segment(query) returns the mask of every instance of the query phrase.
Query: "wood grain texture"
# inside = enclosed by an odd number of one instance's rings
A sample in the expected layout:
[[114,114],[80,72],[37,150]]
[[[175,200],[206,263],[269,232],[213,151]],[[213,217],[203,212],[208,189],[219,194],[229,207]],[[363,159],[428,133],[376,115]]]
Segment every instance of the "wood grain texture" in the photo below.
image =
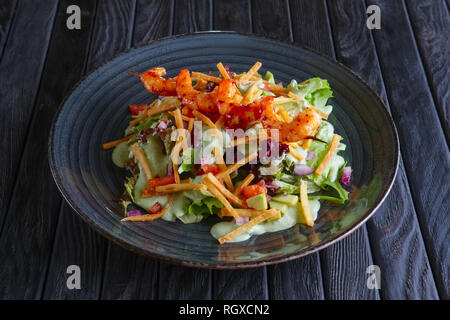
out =
[[252,2],[252,11],[253,33],[271,38],[287,41],[292,41],[292,36],[290,24],[290,14],[288,1],[281,1],[267,0],[263,2],[254,0]]
[[[101,299],[154,299],[158,297],[159,266],[158,262],[149,258],[135,254],[109,241],[104,274]],[[127,29],[133,31],[129,38],[123,41],[123,45],[127,46],[128,40],[131,40],[131,46],[138,45],[169,35],[171,21],[170,17],[171,7],[170,1],[137,1],[135,8],[129,7],[125,10],[120,10],[125,13],[121,19],[127,19],[128,23]],[[113,20],[112,17],[105,17],[105,24],[112,19],[111,26],[115,25],[114,20],[118,18],[117,15]],[[117,34],[124,33],[124,32],[111,27]],[[122,1],[118,1],[117,5],[122,4]]]
[[174,4],[173,0],[169,1],[151,0],[137,0],[136,9],[136,13],[133,40],[133,45],[140,45],[144,43],[147,43],[152,40],[167,36],[172,34],[173,25],[172,8]]
[[214,0],[213,4],[214,26],[214,30],[230,30],[240,32],[251,32],[252,28],[251,21],[251,5],[250,1],[234,0]]
[[[40,298],[42,291],[54,238],[61,198],[52,178],[48,165],[47,150],[48,136],[52,119],[61,100],[71,87],[79,79],[84,63],[86,40],[93,8],[89,4],[84,12],[86,30],[78,30],[73,33],[66,28],[66,17],[65,2],[60,3],[53,34],[51,30],[56,12],[56,2],[43,2],[38,6],[25,1],[19,5],[17,19],[10,38],[16,48],[7,48],[3,62],[7,62],[10,68],[8,81],[2,81],[18,87],[8,89],[10,93],[2,94],[2,98],[11,95],[16,98],[10,103],[8,115],[14,115],[14,110],[21,111],[20,119],[9,119],[16,127],[8,132],[16,135],[27,127],[25,119],[30,117],[34,106],[29,132],[19,171],[15,177],[16,183],[11,199],[11,203],[0,240],[0,258],[2,262],[0,266],[0,296],[11,298]],[[37,99],[35,104],[30,96],[37,90],[40,77],[38,67],[42,66],[42,62],[46,54],[47,38],[52,34],[51,41]],[[30,72],[30,77],[22,77],[26,69]],[[16,143],[21,141],[19,136],[12,140]],[[17,161],[17,155],[10,156]],[[20,76],[21,80],[13,81]]]
[[[75,214],[64,201],[55,241],[55,245],[48,275],[45,298],[54,299],[66,298],[75,299],[96,299],[101,295],[103,272],[105,264],[109,263],[109,259],[105,259],[109,242],[99,235],[80,219]],[[134,1],[113,1],[99,0],[97,4],[95,19],[90,38],[90,46],[86,44],[85,49],[89,48],[89,53],[86,60],[84,74],[93,70],[101,65],[123,50],[129,47],[131,35],[129,30],[133,23],[132,18],[134,14]],[[63,266],[71,261],[79,265],[83,273],[83,278],[82,290],[68,290],[64,287],[50,286],[56,280],[64,279],[67,275]],[[120,283],[129,275],[123,272],[123,278],[108,278],[109,272],[106,276],[106,287],[102,289],[108,292],[110,297],[119,297],[124,292],[112,290],[121,288],[115,287],[116,281]],[[78,243],[75,249],[67,252],[66,248],[73,243]],[[131,284],[127,292],[132,291]],[[114,289],[108,290],[110,285]]]
[[0,7],[0,61],[3,55],[4,49],[15,14],[16,13],[17,1],[13,0],[4,1]]
[[[106,240],[86,225],[76,213],[65,203],[62,204],[60,216],[54,243],[53,250],[42,299],[59,299],[64,300],[85,299],[94,300],[99,298],[102,282],[102,278],[106,245]],[[81,289],[68,289],[66,282],[70,276],[67,272],[67,268],[72,265],[77,265],[80,269]]]
[[156,299],[158,291],[158,271],[159,263],[146,257],[135,254],[109,241],[102,288],[101,299],[127,300],[148,299]]
[[[325,290],[324,295],[326,299],[379,299],[378,292],[371,290],[367,290],[366,281],[367,280],[366,269],[368,265],[373,264],[370,246],[368,239],[366,226],[364,225],[354,233],[337,243],[319,252],[321,264],[323,286]],[[327,5],[325,1],[315,1],[312,5],[310,1],[302,0],[290,1],[291,7],[291,15],[292,19],[293,33],[300,42],[299,43],[310,47],[334,58],[334,46],[329,22]],[[305,36],[302,34],[315,34],[315,36]]]
[[171,265],[164,263],[160,263],[158,299],[167,300],[173,300],[184,299],[188,300],[203,299],[212,299],[212,286],[211,271],[209,270],[190,268]]
[[446,140],[433,101],[414,41],[414,37],[408,24],[406,9],[403,2],[393,1],[368,1],[368,3],[378,5],[383,13],[383,24],[381,29],[373,32],[381,68],[392,113],[398,129],[404,163],[426,247],[440,297],[450,299],[449,273],[450,257],[448,250],[450,217],[448,214],[450,206],[450,187],[448,183],[450,179],[450,155]]
[[175,0],[174,23],[174,34],[181,34],[209,30],[212,28],[212,17],[211,12],[212,8],[212,4],[211,0]]
[[[385,299],[434,299],[438,296],[422,237],[404,168],[403,162],[401,159],[396,180],[389,195],[372,219],[367,223],[374,259],[374,263],[381,267],[381,296]],[[389,108],[382,77],[370,31],[365,27],[366,17],[363,13],[366,9],[363,1],[344,0],[338,2],[329,0],[329,8],[336,51],[338,59],[362,77],[379,95]]]
[[325,299],[322,278],[322,272],[320,266],[319,255],[315,253],[305,257],[285,263],[278,264],[268,267],[269,273],[270,299],[283,300],[321,300]]
[[265,267],[255,268],[244,270],[229,270],[213,271],[213,299],[224,300],[233,300],[237,299],[242,300],[261,300],[269,298],[267,274],[267,270]]
[[[53,24],[56,7],[56,1],[45,3],[36,11],[33,4],[20,2],[16,9],[16,17],[9,31],[9,36],[0,65],[0,80],[3,85],[0,88],[0,126],[2,134],[2,139],[0,145],[0,158],[3,168],[3,173],[0,178],[0,227],[3,226],[13,188],[16,178],[30,120],[36,97]],[[28,15],[34,15],[31,19]]]
[[428,0],[424,1],[406,0],[407,7],[421,57],[423,62],[434,100],[441,119],[442,124],[448,142],[450,138],[450,39],[450,15],[444,1]]

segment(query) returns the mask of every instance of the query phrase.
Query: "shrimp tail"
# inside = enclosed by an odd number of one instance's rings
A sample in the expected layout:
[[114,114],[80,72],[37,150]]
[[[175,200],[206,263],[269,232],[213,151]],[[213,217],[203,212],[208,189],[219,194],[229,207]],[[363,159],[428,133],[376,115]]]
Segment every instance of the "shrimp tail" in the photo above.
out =
[[153,68],[141,74],[140,78],[145,88],[149,91],[153,93],[157,94],[161,96],[176,96],[176,85],[177,83],[176,78],[168,78],[166,79],[162,77],[166,75],[166,68],[159,67],[157,68]]

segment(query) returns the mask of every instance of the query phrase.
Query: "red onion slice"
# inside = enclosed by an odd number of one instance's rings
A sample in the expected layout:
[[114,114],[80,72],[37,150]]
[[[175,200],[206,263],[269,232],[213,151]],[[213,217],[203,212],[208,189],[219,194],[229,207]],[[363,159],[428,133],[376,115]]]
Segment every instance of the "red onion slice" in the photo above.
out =
[[351,180],[351,178],[352,170],[350,166],[349,167],[345,167],[343,170],[341,180],[340,178],[340,183],[345,186],[350,186]]
[[298,164],[294,166],[294,173],[299,176],[303,176],[311,174],[315,171],[314,169],[304,164]]
[[307,152],[306,160],[313,160],[311,159],[315,158],[316,154],[314,153],[316,152],[310,151]]
[[141,215],[141,212],[138,210],[135,210],[127,212],[127,216],[129,217],[132,216],[136,216]]
[[240,217],[237,219],[233,219],[233,222],[236,224],[240,225],[245,223],[249,221],[249,217]]

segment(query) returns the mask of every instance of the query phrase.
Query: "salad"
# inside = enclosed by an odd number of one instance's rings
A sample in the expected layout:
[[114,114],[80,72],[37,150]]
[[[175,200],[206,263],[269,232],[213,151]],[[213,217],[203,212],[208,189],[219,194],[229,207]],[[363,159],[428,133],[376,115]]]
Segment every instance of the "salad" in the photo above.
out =
[[299,223],[312,228],[323,201],[342,205],[348,198],[351,175],[351,169],[339,152],[347,148],[331,123],[327,121],[333,107],[326,102],[333,96],[327,79],[312,78],[300,83],[293,79],[286,87],[276,82],[273,74],[267,70],[264,76],[260,75],[261,62],[257,63],[246,72],[239,74],[232,72],[228,66],[218,63],[218,75],[181,70],[176,78],[165,78],[166,70],[160,67],[151,69],[141,74],[127,71],[139,78],[146,89],[159,96],[150,104],[130,104],[131,119],[123,138],[103,145],[104,149],[113,149],[112,160],[119,167],[128,169],[131,174],[124,183],[125,189],[120,201],[124,209],[123,223],[131,221],[152,221],[160,218],[169,221],[179,220],[184,223],[196,223],[214,215],[221,220],[214,224],[209,233],[221,243],[244,241],[255,235],[287,229]]

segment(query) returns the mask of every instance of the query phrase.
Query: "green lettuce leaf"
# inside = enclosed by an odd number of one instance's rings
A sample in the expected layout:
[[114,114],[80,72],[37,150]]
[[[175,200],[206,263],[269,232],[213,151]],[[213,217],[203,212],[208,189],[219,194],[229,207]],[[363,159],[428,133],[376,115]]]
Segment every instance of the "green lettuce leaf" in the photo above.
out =
[[188,205],[187,211],[189,214],[206,216],[213,215],[217,214],[223,206],[223,204],[217,199],[213,197],[209,197],[203,199],[199,201],[190,201]]
[[264,80],[270,83],[275,84],[275,80],[273,74],[271,72],[267,71],[264,77]]
[[333,97],[333,93],[327,80],[316,77],[308,80],[303,84],[298,84],[296,80],[292,80],[287,88],[295,94],[300,97],[305,99],[311,104],[316,107],[328,114],[332,112],[332,107],[326,105],[329,98]]

